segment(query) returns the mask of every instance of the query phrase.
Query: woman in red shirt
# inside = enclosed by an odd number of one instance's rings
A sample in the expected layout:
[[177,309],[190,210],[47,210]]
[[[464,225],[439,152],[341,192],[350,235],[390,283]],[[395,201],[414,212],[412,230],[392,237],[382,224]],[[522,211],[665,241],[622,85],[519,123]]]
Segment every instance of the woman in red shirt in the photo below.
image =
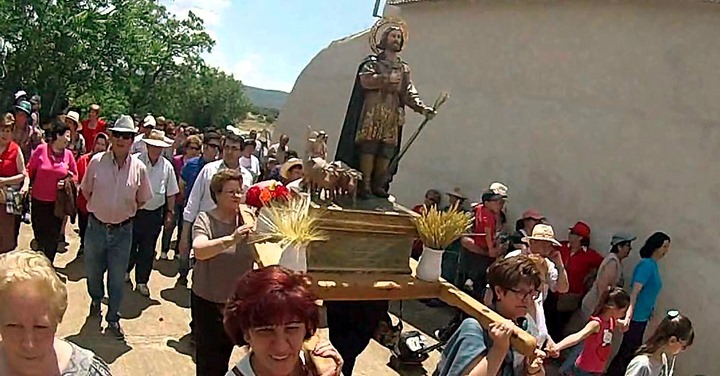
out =
[[18,144],[13,141],[14,118],[12,114],[6,113],[0,121],[0,188],[3,192],[0,195],[1,200],[0,205],[0,253],[4,253],[12,250],[16,248],[19,231],[20,220],[15,213],[8,213],[6,209],[6,201],[9,196],[7,193],[10,191],[18,192],[24,180],[25,164],[23,155]]
[[52,263],[56,254],[62,226],[63,218],[54,216],[55,202],[58,196],[58,190],[64,189],[64,179],[71,174],[76,181],[77,177],[76,162],[72,152],[66,149],[70,139],[70,128],[62,121],[56,118],[51,125],[49,143],[38,146],[33,152],[28,163],[27,169],[31,187],[31,219],[34,235],[39,247]]

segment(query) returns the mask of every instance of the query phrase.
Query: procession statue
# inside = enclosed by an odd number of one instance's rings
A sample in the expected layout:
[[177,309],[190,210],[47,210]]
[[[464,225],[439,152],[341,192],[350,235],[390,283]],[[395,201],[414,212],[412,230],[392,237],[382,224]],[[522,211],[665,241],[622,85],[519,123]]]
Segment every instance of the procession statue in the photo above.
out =
[[[402,131],[405,120],[405,107],[424,115],[429,121],[436,113],[434,108],[423,103],[411,79],[410,67],[399,55],[408,39],[407,24],[397,17],[379,19],[370,31],[370,45],[373,53],[364,59],[359,65],[338,144],[335,159],[344,162],[351,167],[360,170],[364,178],[358,189],[358,197],[367,198],[371,195],[387,199],[390,179],[397,171],[397,163],[391,163],[400,153]],[[379,40],[376,35],[382,30]]]

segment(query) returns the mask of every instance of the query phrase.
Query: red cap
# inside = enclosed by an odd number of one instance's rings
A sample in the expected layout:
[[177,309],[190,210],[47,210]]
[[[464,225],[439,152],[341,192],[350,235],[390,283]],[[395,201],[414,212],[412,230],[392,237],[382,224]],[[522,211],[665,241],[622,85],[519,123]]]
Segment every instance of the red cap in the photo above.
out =
[[527,209],[522,215],[521,219],[530,219],[541,220],[545,219],[545,216],[541,215],[538,210],[532,209]]
[[571,229],[570,227],[570,232],[577,235],[582,237],[588,239],[590,238],[591,230],[589,226],[589,225],[582,221],[578,221]]

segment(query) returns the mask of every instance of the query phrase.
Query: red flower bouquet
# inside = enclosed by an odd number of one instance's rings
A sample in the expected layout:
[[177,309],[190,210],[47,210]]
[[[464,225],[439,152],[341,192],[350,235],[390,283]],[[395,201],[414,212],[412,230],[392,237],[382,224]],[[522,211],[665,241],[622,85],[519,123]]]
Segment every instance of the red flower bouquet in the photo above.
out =
[[286,201],[290,198],[291,192],[283,185],[277,181],[271,180],[272,181],[262,182],[252,186],[248,190],[246,194],[246,204],[256,208],[260,208],[268,206],[275,201]]

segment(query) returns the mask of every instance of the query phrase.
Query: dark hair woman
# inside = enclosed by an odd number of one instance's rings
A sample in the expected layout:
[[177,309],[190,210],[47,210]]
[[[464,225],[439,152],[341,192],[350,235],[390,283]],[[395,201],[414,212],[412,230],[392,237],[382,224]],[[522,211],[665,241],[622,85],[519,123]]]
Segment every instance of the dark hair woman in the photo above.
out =
[[[21,207],[16,205],[15,196],[19,194],[20,189],[23,185],[25,169],[25,162],[22,153],[18,144],[13,141],[14,116],[8,112],[0,120],[0,203],[3,207],[0,211],[0,253],[8,252],[16,248],[19,231],[20,219],[16,213],[21,213]],[[14,213],[10,213],[5,209],[11,205]]]
[[628,326],[619,351],[608,369],[608,376],[623,375],[634,353],[641,345],[646,327],[655,307],[657,299],[663,285],[659,269],[658,262],[669,252],[671,241],[667,234],[660,232],[656,232],[648,238],[640,251],[641,260],[634,269],[631,286],[631,301],[625,318],[618,323]]
[[64,217],[56,217],[55,212],[55,202],[58,197],[58,191],[65,189],[66,178],[70,177],[77,183],[77,171],[76,162],[72,151],[66,149],[71,140],[71,131],[67,124],[56,118],[51,124],[50,133],[50,143],[39,145],[32,153],[28,163],[27,169],[31,190],[31,219],[34,235],[37,241],[39,250],[43,251],[51,262],[54,261],[61,232]]
[[[226,332],[236,345],[249,345],[249,353],[227,374],[234,375],[263,375],[274,376],[327,374],[327,370],[316,370],[302,350],[304,342],[314,335],[319,325],[319,308],[315,302],[318,298],[309,290],[310,282],[308,277],[278,266],[272,266],[250,271],[238,281],[233,295],[226,305],[223,322]],[[342,359],[329,342],[316,346],[313,354],[320,357],[330,357],[336,361],[331,364],[337,376],[342,366]]]

